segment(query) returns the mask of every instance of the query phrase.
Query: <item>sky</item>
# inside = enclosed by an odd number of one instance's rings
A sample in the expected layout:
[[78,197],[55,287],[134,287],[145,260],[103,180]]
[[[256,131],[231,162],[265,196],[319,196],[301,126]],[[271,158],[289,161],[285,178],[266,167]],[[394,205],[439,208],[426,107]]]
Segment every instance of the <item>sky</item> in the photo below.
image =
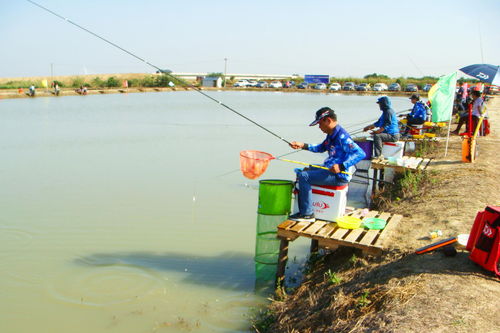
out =
[[[34,0],[39,4],[115,43],[158,67],[178,72],[223,72],[227,64],[227,73],[268,74],[326,74],[339,77],[361,77],[373,73],[383,74],[393,77],[443,76],[469,64],[483,63],[500,65],[500,0],[431,0],[409,1],[377,0],[337,1],[255,0],[251,1],[227,0],[141,0]],[[154,73],[155,69],[25,0],[0,0],[0,77],[19,77],[116,73]]]

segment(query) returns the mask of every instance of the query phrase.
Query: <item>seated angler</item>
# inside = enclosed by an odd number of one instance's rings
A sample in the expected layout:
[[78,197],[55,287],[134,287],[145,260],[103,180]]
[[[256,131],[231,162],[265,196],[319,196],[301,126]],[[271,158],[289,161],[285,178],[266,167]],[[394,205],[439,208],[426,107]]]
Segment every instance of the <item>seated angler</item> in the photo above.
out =
[[378,120],[374,124],[366,126],[363,131],[374,129],[371,133],[373,135],[374,143],[374,157],[379,157],[381,154],[383,142],[397,142],[400,137],[397,117],[394,110],[391,107],[391,103],[390,99],[386,96],[381,96],[377,101],[382,114]]
[[427,110],[424,104],[420,99],[419,94],[414,94],[410,96],[410,100],[414,105],[410,113],[406,117],[407,120],[405,132],[402,134],[407,136],[412,125],[423,125],[426,120],[427,114]]
[[327,152],[328,156],[325,160],[323,164],[328,170],[312,167],[301,170],[297,169],[297,174],[299,189],[299,212],[290,216],[289,218],[296,221],[314,222],[315,220],[312,204],[312,192],[311,185],[329,185],[336,186],[345,185],[351,180],[351,175],[345,171],[365,157],[365,153],[352,139],[345,129],[340,126],[337,122],[337,116],[331,108],[327,107],[317,110],[315,119],[309,126],[319,125],[320,130],[327,135],[324,141],[320,144],[313,145],[294,141],[289,145],[295,149],[303,149],[318,153]]

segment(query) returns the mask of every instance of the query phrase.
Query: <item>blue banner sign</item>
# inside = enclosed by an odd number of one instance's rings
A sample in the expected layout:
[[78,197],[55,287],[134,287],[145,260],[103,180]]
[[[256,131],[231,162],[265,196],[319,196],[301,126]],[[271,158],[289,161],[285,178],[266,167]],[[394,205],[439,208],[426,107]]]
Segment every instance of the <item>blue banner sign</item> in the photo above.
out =
[[304,81],[309,84],[316,83],[323,83],[328,84],[329,82],[329,75],[305,75],[304,77]]

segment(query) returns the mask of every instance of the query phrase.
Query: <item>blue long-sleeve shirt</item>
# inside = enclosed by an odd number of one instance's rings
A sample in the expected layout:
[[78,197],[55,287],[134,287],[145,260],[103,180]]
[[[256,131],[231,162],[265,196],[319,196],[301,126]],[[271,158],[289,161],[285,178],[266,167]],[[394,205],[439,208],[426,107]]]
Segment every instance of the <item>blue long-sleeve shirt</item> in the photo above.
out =
[[414,119],[418,119],[424,121],[425,121],[427,115],[427,111],[425,107],[422,102],[419,101],[415,103],[412,110],[409,114],[409,118],[410,117]]
[[[328,152],[328,156],[322,165],[330,169],[335,164],[339,164],[343,170],[347,170],[365,157],[366,155],[362,149],[354,142],[347,131],[339,125],[334,128],[332,133],[328,135],[322,143],[314,145],[308,145],[308,150],[317,153]],[[353,176],[343,173],[339,173],[335,175],[340,179],[344,180],[348,182]]]
[[393,135],[399,133],[399,129],[397,117],[395,111],[391,107],[391,103],[387,95],[379,98],[378,102],[381,110],[383,112],[379,119],[374,124],[375,127],[384,128],[383,133],[387,133]]

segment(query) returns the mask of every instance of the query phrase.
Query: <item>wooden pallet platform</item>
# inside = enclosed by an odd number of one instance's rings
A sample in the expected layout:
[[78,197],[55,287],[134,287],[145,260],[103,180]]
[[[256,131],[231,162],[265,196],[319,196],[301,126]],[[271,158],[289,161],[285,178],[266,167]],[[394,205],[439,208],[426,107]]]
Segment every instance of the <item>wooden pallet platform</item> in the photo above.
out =
[[422,158],[414,157],[403,156],[403,164],[402,166],[390,164],[388,160],[384,159],[376,159],[372,160],[371,167],[376,170],[381,169],[387,168],[391,168],[398,172],[403,172],[407,170],[414,171],[422,171],[426,169],[429,165],[432,159],[426,159]]
[[293,241],[300,237],[306,237],[312,239],[311,248],[311,252],[316,252],[318,247],[330,249],[335,249],[340,246],[345,246],[357,248],[362,250],[364,254],[379,255],[384,248],[386,239],[388,234],[397,227],[402,218],[402,215],[393,214],[375,211],[370,211],[363,217],[362,216],[363,209],[357,209],[346,215],[348,215],[364,219],[370,217],[377,217],[386,220],[386,227],[381,230],[370,230],[362,228],[354,229],[347,229],[339,228],[335,222],[331,222],[319,220],[312,222],[299,222],[290,220],[286,220],[278,226],[277,236],[281,239],[280,250],[276,280],[278,286],[283,283],[288,250],[288,242]]

